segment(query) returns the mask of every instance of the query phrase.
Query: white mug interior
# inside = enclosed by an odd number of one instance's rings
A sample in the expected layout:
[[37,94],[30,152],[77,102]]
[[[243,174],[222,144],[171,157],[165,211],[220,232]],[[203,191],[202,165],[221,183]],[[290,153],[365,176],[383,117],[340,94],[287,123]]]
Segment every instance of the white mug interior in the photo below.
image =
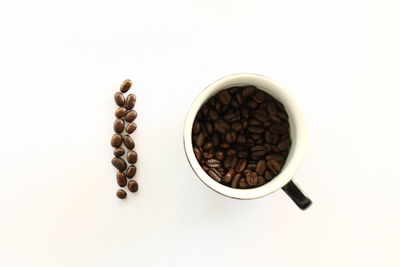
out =
[[[184,127],[184,147],[187,158],[192,168],[201,181],[216,192],[229,197],[239,199],[252,199],[265,196],[281,188],[291,180],[300,166],[304,157],[306,146],[306,128],[302,113],[292,98],[285,89],[274,81],[261,75],[253,74],[234,74],[222,78],[211,84],[200,93],[193,103],[187,115]],[[292,144],[286,161],[280,173],[269,182],[259,187],[247,189],[232,188],[219,183],[210,177],[201,167],[194,154],[192,142],[192,128],[195,117],[198,111],[205,102],[211,97],[223,89],[235,86],[244,86],[246,85],[252,85],[268,93],[283,104],[289,116],[290,133]]]

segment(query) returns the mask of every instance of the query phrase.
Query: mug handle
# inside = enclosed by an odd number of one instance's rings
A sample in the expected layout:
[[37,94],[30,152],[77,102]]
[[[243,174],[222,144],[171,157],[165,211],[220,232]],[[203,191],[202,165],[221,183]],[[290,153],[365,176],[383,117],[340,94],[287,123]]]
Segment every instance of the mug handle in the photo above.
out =
[[282,187],[283,191],[291,198],[300,209],[304,210],[308,208],[312,203],[311,199],[308,198],[301,190],[296,183],[292,180],[290,180],[286,185]]

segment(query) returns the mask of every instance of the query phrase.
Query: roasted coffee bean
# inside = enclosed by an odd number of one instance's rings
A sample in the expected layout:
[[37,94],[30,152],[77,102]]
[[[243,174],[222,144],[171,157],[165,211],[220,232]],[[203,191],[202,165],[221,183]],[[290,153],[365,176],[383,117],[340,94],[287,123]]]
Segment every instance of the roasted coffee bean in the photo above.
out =
[[217,113],[221,113],[222,109],[222,105],[218,100],[215,105],[215,109]]
[[209,112],[209,116],[213,121],[214,119],[214,121],[219,119],[219,116],[215,109],[210,109]]
[[231,129],[236,132],[238,132],[242,130],[242,123],[238,122],[235,122],[231,125]]
[[244,88],[242,92],[242,94],[244,97],[248,97],[248,96],[252,95],[255,89],[255,87],[253,86],[248,86]]
[[259,176],[258,177],[257,186],[260,186],[266,183],[265,179],[263,177]]
[[263,124],[262,124],[264,128],[265,129],[269,128],[269,127],[272,123],[269,121],[265,121],[267,122],[263,122]]
[[125,104],[126,109],[129,110],[133,109],[135,105],[136,101],[136,96],[133,94],[129,94],[126,99]]
[[268,113],[272,116],[274,116],[278,114],[278,110],[275,103],[272,102],[268,104]]
[[215,156],[217,160],[222,161],[223,161],[224,157],[224,152],[220,151],[217,151]]
[[213,146],[212,142],[208,142],[204,145],[203,149],[206,151],[208,151],[212,150],[214,146]]
[[138,191],[138,184],[135,180],[131,180],[130,182],[129,180],[128,187],[129,191],[133,193]]
[[121,172],[126,170],[127,166],[126,162],[123,159],[115,157],[116,158],[113,158],[111,162],[113,166],[119,170],[120,172],[121,170]]
[[284,111],[282,111],[278,113],[278,116],[282,119],[287,120],[288,118],[288,114]]
[[117,148],[114,150],[114,154],[116,157],[120,157],[124,155],[125,154],[125,150],[122,148]]
[[243,121],[242,122],[242,127],[245,131],[248,127],[248,122],[249,121],[245,120]]
[[246,175],[246,181],[249,186],[256,186],[258,181],[258,177],[257,173],[253,172],[248,172]]
[[224,134],[228,131],[230,127],[229,128],[229,124],[222,120],[217,120],[219,121],[216,121],[214,126],[217,131],[223,134]]
[[211,134],[213,133],[213,127],[212,123],[208,122],[205,124],[205,127],[208,133]]
[[232,168],[228,170],[228,171],[223,178],[223,182],[228,183],[230,183],[233,178],[235,174],[234,168],[233,170]]
[[279,142],[279,135],[275,133],[273,133],[272,136],[272,144],[275,145]]
[[133,149],[135,148],[135,144],[133,140],[129,135],[125,135],[123,138],[123,140],[125,147],[129,149]]
[[230,144],[228,143],[220,143],[219,147],[223,148],[224,149],[229,149],[230,148]]
[[203,152],[203,154],[202,155],[204,159],[211,159],[215,157],[213,156],[215,156],[213,152]]
[[264,102],[267,98],[267,94],[264,92],[260,90],[256,90],[254,94],[252,96],[253,100],[260,104]]
[[262,122],[264,122],[268,121],[268,113],[263,109],[257,109],[254,114],[254,117],[258,120]]
[[131,134],[137,129],[137,127],[136,123],[132,122],[130,124],[129,122],[125,128],[126,133]]
[[249,120],[248,123],[250,126],[261,126],[262,124],[262,122],[256,119],[253,118]]
[[226,133],[225,139],[227,143],[234,143],[236,140],[236,133],[232,131],[230,131]]
[[243,135],[239,135],[236,140],[236,141],[238,144],[242,144],[242,145],[246,143],[246,137]]
[[116,92],[114,95],[114,99],[116,104],[119,106],[123,107],[125,103],[125,99],[122,93],[120,92]]
[[200,161],[202,157],[202,152],[198,147],[194,147],[194,152],[197,160]]
[[[255,140],[257,145],[257,141],[260,139],[261,139],[261,134],[252,133],[250,135],[251,139]],[[260,140],[262,144],[262,142],[264,141]]]
[[212,168],[217,168],[221,167],[221,162],[218,160],[214,159],[210,159],[206,161],[206,163],[207,167]]
[[236,170],[237,172],[241,172],[245,170],[243,169],[245,169],[247,164],[247,160],[245,158],[241,158],[236,165],[235,171]]
[[115,115],[117,118],[121,118],[125,116],[126,112],[126,108],[124,107],[119,107],[117,110],[116,108]]
[[259,127],[252,126],[248,127],[248,131],[252,133],[255,133],[260,134],[264,132],[264,128],[263,127]]
[[240,105],[244,103],[244,100],[240,92],[237,92],[236,95],[236,100]]
[[228,123],[232,123],[239,120],[240,118],[240,116],[239,111],[235,111],[237,112],[231,112],[227,114],[224,116],[224,120],[228,122]]
[[199,133],[201,129],[201,125],[199,121],[195,121],[193,124],[192,132],[195,134],[198,134]]
[[209,176],[215,180],[215,181],[219,182],[223,181],[221,180],[222,176],[220,172],[214,168],[210,168],[207,172]]
[[267,162],[267,166],[269,170],[270,170],[272,174],[276,175],[280,172],[281,168],[281,164],[277,161],[273,159],[269,159]]
[[235,174],[235,175],[232,180],[231,185],[232,188],[237,188],[238,186],[238,184],[241,178],[241,175],[242,174],[239,173]]
[[267,160],[272,159],[273,159],[279,162],[283,162],[284,161],[284,157],[282,155],[278,154],[274,154],[270,153],[272,154],[268,154],[265,159]]
[[271,132],[272,133],[282,134],[286,133],[288,129],[284,125],[275,123],[273,123],[270,127],[269,129]]
[[114,122],[114,123],[113,127],[115,132],[118,133],[122,133],[124,129],[124,121],[121,119],[116,119]]
[[196,136],[195,141],[196,146],[201,147],[203,146],[204,142],[205,136],[203,132],[201,132]]
[[136,167],[134,165],[130,165],[127,169],[126,172],[126,176],[129,178],[131,178],[135,176],[136,172]]
[[255,171],[256,165],[256,163],[251,163],[249,162],[247,166],[247,169],[253,171]]
[[232,100],[230,105],[235,108],[239,108],[240,106],[240,105],[237,101],[233,100]]
[[270,144],[272,144],[273,137],[271,133],[272,132],[266,131],[265,134],[265,141]]
[[252,155],[256,157],[259,157],[265,155],[267,152],[266,147],[261,145],[256,145],[258,146],[253,146],[251,149]]
[[126,186],[127,182],[127,179],[125,173],[121,172],[117,172],[116,176],[117,182],[120,187],[122,187]]
[[267,182],[271,181],[273,178],[273,176],[271,172],[267,171],[264,173],[264,177],[266,181]]
[[258,161],[258,162],[256,166],[255,171],[258,175],[263,175],[266,169],[266,162],[265,160],[262,160]]
[[225,159],[224,163],[224,167],[227,169],[231,168],[235,168],[235,167],[237,163],[237,158],[234,154],[234,156],[229,156]]
[[237,154],[237,151],[233,149],[228,149],[227,153],[225,153],[229,156],[232,156]]
[[237,154],[239,158],[244,158],[242,159],[247,158],[248,154],[248,152],[246,151],[239,151]]
[[247,183],[245,178],[241,178],[239,182],[239,187],[243,188],[244,189],[249,187],[248,183]]
[[248,119],[249,117],[249,110],[247,108],[243,108],[242,110],[241,108],[241,114],[244,119]]
[[211,137],[211,141],[214,147],[218,147],[220,139],[219,135],[217,133],[213,133],[213,135]]
[[128,163],[129,163],[133,164],[137,162],[138,157],[136,151],[132,150],[129,150],[127,153],[127,159]]
[[111,141],[111,146],[115,148],[117,148],[121,146],[122,142],[122,136],[119,134],[117,133],[113,135]]
[[227,91],[229,90],[223,90],[218,93],[218,97],[221,103],[225,105],[228,105],[229,104],[231,100],[231,96],[229,92]]
[[258,103],[256,101],[252,100],[247,102],[246,101],[246,106],[250,108],[251,109],[256,109],[258,107]]
[[136,110],[131,110],[127,112],[125,116],[126,117],[124,117],[127,122],[132,122],[136,119],[137,115],[137,114]]
[[128,79],[127,79],[121,84],[120,89],[120,91],[123,93],[125,93],[130,89],[132,85],[132,81]]
[[286,139],[278,143],[278,147],[281,151],[285,151],[286,150],[290,147],[291,143],[290,139]]
[[117,189],[116,196],[121,199],[125,199],[127,195],[127,194],[123,189],[119,189],[118,191]]

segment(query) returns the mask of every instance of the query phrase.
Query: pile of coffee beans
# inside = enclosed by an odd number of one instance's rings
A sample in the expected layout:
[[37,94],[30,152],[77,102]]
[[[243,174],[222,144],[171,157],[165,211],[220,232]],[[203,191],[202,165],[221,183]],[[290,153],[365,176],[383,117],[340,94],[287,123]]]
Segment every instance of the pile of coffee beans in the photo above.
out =
[[197,114],[192,129],[192,140],[195,156],[205,172],[216,181],[229,187],[246,189],[261,186],[270,181],[279,174],[287,158],[291,145],[291,140],[289,130],[288,115],[283,105],[267,93],[253,86],[230,87],[220,91],[209,99],[200,109]]
[[[138,191],[138,185],[136,181],[132,179],[136,173],[136,167],[134,164],[137,162],[138,156],[135,150],[135,143],[130,135],[136,130],[137,126],[134,121],[137,116],[136,110],[133,110],[136,102],[136,97],[134,94],[130,94],[125,98],[124,93],[128,92],[132,85],[132,81],[128,79],[123,82],[119,91],[115,93],[114,98],[115,102],[118,106],[115,112],[116,119],[113,126],[115,133],[111,139],[111,146],[115,148],[114,153],[115,157],[111,160],[112,164],[118,171],[116,175],[117,184],[121,187],[127,186],[129,191],[134,192]],[[119,189],[116,193],[117,197],[121,199],[126,198],[127,194],[124,189]],[[131,179],[129,183],[127,179]]]

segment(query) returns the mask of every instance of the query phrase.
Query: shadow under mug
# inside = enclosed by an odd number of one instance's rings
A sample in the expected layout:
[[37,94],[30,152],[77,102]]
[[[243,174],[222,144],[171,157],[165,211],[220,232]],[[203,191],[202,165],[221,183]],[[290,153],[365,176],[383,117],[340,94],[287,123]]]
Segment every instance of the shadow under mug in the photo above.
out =
[[[302,192],[292,179],[300,166],[303,160],[306,148],[306,128],[302,113],[292,98],[285,89],[274,81],[261,75],[253,74],[234,74],[222,78],[211,84],[200,93],[193,103],[187,115],[184,127],[184,148],[189,163],[199,179],[211,189],[225,196],[237,199],[253,199],[262,197],[270,194],[279,189],[283,189],[286,194],[291,198],[300,209],[305,209],[311,205],[311,200],[305,195]],[[268,93],[283,104],[289,116],[290,133],[292,144],[286,161],[280,173],[269,182],[259,187],[248,189],[242,189],[232,188],[219,183],[210,177],[202,168],[196,158],[193,150],[192,139],[192,128],[197,112],[208,99],[218,93],[220,90],[235,86],[245,86],[252,85]]]

